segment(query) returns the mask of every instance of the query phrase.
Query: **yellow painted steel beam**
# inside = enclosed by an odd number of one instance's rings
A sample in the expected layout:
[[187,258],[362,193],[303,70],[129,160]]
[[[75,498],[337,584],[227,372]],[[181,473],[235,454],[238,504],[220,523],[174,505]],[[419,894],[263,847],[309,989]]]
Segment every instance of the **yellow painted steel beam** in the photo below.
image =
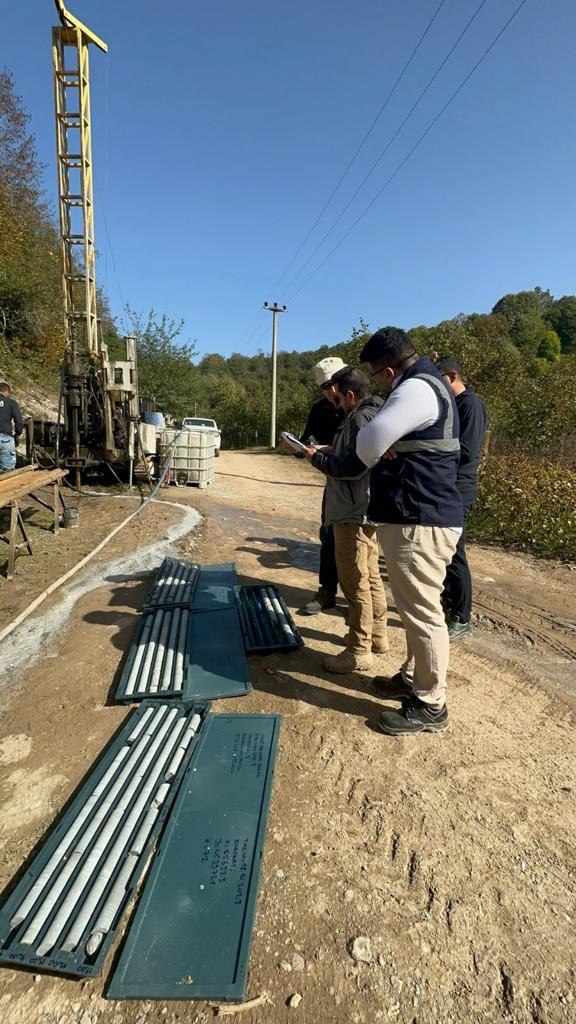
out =
[[[89,41],[81,29],[67,26],[53,29],[53,48],[60,220],[63,261],[63,285],[67,359],[72,362],[78,358],[94,363],[98,356],[96,274],[93,203],[89,73]],[[72,219],[72,208],[81,214],[81,223]],[[78,250],[78,262],[73,254],[74,245]],[[73,59],[71,64],[67,62],[66,53]]]
[[108,52],[107,44],[66,9],[62,0],[55,0],[56,7],[63,27],[70,27],[78,29],[87,40],[93,43],[104,52]]

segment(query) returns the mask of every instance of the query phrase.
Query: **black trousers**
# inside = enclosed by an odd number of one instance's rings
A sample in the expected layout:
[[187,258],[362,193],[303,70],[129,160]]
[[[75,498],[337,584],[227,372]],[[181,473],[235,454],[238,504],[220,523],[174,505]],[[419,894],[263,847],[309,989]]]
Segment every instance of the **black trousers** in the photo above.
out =
[[320,528],[319,535],[321,548],[320,549],[319,586],[330,593],[336,593],[338,588],[338,577],[336,565],[335,547],[333,530],[331,525],[325,525],[325,492],[324,490],[322,505],[322,524]]
[[320,550],[320,560],[319,581],[320,587],[330,593],[336,593],[338,588],[338,578],[335,552],[334,535],[332,526],[321,525],[319,534],[321,547]]
[[472,594],[472,581],[466,553],[466,519],[470,506],[464,508],[464,527],[458,541],[456,551],[450,564],[447,569],[442,600],[444,605],[452,617],[456,617],[462,622],[469,622],[471,616]]

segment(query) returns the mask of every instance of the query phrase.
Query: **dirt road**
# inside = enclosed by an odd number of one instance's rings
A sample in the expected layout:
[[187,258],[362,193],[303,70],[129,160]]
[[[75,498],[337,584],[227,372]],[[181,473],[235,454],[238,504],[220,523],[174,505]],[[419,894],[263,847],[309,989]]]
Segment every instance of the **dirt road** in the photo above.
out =
[[[400,1024],[558,1024],[575,1020],[576,773],[574,722],[576,651],[576,570],[491,549],[472,548],[479,620],[474,636],[454,649],[450,675],[450,732],[409,739],[388,739],[370,727],[382,706],[360,674],[334,680],[322,670],[322,653],[339,651],[345,630],[343,608],[311,619],[297,617],[306,645],[295,653],[250,659],[254,693],[238,702],[221,702],[217,709],[276,711],[284,716],[252,953],[248,996],[267,993],[271,1002],[239,1016],[243,1023],[396,1021]],[[109,572],[100,584],[79,597],[60,633],[46,639],[36,661],[9,681],[0,728],[0,885],[7,885],[127,712],[111,701],[112,682],[130,638],[147,583],[139,576],[117,579]],[[183,555],[205,561],[237,560],[241,581],[269,579],[279,583],[291,609],[298,609],[316,585],[316,535],[323,480],[311,467],[281,456],[223,452],[210,490],[172,489],[166,497],[196,506],[205,518],[201,526],[179,543]],[[0,969],[0,1019],[7,1024],[146,1024],[209,1021],[213,1013],[206,1004],[107,1002],[102,997],[103,979],[82,983]],[[160,536],[178,518],[178,510],[152,506],[102,554],[100,562],[116,559]],[[378,662],[380,672],[396,671],[402,657],[404,636],[391,606],[392,650]],[[357,936],[367,937],[367,962],[353,960],[348,945]],[[34,580],[19,576],[18,607]],[[303,995],[297,1010],[285,1005],[294,992]]]

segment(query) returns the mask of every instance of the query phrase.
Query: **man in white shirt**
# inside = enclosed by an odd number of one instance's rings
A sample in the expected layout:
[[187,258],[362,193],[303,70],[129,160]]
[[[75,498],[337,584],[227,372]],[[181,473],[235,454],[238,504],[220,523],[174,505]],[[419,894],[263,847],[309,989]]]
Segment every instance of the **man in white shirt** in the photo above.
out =
[[386,734],[401,735],[447,729],[446,684],[450,641],[440,599],[447,567],[454,554],[463,523],[462,503],[456,484],[459,455],[459,421],[454,399],[443,378],[428,357],[419,357],[408,334],[399,328],[387,327],[375,332],[363,348],[360,359],[370,364],[373,381],[390,395],[380,413],[358,433],[356,450],[361,461],[371,469],[368,520],[379,525],[379,539],[385,557],[396,608],[406,630],[407,664],[413,660],[413,678],[398,673],[390,679],[376,681],[376,690],[382,697],[403,699],[401,711],[383,711],[378,724]]

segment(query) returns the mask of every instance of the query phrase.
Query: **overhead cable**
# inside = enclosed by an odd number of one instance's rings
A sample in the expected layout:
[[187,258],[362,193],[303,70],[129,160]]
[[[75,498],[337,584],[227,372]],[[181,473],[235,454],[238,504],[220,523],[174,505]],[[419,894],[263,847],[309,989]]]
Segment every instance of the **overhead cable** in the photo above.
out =
[[340,187],[388,105],[432,27],[446,0],[441,0],[428,23],[388,93],[383,103],[345,168],[328,198],[291,260],[270,292],[275,292],[293,265],[338,191]]
[[287,287],[287,291],[291,288],[301,274],[321,248],[348,210],[408,122],[458,46],[486,4],[487,0],[481,0],[477,7],[451,47],[426,84],[392,136],[356,189],[349,200],[335,219],[313,251],[292,278]]
[[388,187],[421,144],[448,108],[460,93],[520,12],[528,0],[521,0],[506,22],[465,77],[451,95],[447,101],[419,137],[415,143],[387,179],[368,204],[335,245],[299,287],[292,294],[291,299],[305,288],[353,231]]
[[[446,0],[440,0],[425,28],[402,68],[379,110],[357,147],[324,205],[306,235],[278,280],[268,291],[271,294],[275,292],[290,270],[335,196],[388,105],[430,31]],[[237,344],[242,352],[247,355],[252,352],[262,339],[263,332],[257,328],[260,311],[250,322],[248,326],[241,334]]]

